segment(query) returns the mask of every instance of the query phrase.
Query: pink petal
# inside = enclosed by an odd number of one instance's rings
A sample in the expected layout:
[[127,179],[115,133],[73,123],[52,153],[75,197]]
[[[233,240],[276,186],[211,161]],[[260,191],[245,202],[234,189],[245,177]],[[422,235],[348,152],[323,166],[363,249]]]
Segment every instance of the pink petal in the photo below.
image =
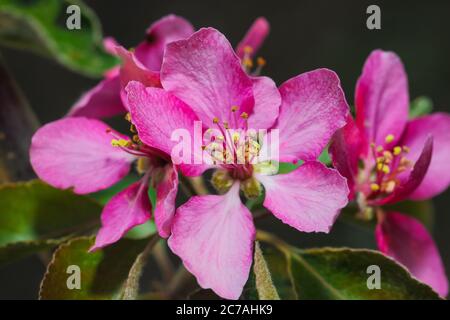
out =
[[[127,174],[134,157],[118,148],[111,145],[112,136],[107,132],[108,126],[99,120],[80,117],[66,118],[49,123],[40,128],[33,136],[30,151],[30,160],[35,172],[40,178],[54,187],[64,189],[72,187],[76,193],[83,194],[95,192],[112,186]],[[119,132],[113,134],[120,136]]]
[[391,195],[383,199],[373,202],[373,204],[378,205],[382,205],[395,203],[405,199],[411,195],[421,184],[425,177],[429,168],[432,159],[433,149],[433,138],[429,137],[426,141],[420,156],[414,165],[413,170],[409,172],[408,176],[404,175],[398,177],[401,182]]
[[286,162],[301,160],[316,160],[331,138],[335,131],[345,125],[348,112],[348,107],[338,77],[333,71],[326,69],[318,69],[292,78],[280,86],[282,101],[278,122],[280,145],[280,160]]
[[118,70],[114,69],[114,74],[109,75],[109,78],[106,78],[97,84],[94,88],[83,94],[80,98],[71,108],[67,115],[68,116],[76,117],[80,116],[94,118],[99,118],[110,117],[127,112],[121,100],[120,93],[120,80],[118,74]]
[[270,30],[270,26],[267,20],[263,17],[260,17],[255,20],[243,39],[238,45],[236,51],[237,55],[242,59],[245,54],[244,50],[246,46],[252,48],[252,52],[250,54],[251,58],[260,48],[268,34]]
[[239,184],[236,183],[227,194],[221,196],[213,195],[192,197],[187,203],[178,208],[172,228],[172,233],[168,243],[173,252],[179,256],[188,270],[195,275],[199,284],[202,288],[210,288],[220,296],[229,299],[238,299],[248,278],[252,260],[253,243],[255,236],[255,229],[250,211],[241,203],[239,196]]
[[370,54],[365,63],[362,74],[358,80],[356,88],[355,98],[356,110],[356,121],[361,131],[365,133],[365,137],[368,143],[373,143],[384,146],[386,145],[385,138],[390,134],[394,135],[394,140],[389,145],[394,145],[396,141],[400,138],[406,124],[408,116],[409,101],[407,77],[404,68],[400,59],[395,53],[376,50]]
[[167,165],[165,169],[163,180],[157,185],[156,190],[156,203],[154,215],[155,215],[155,222],[160,236],[166,238],[170,235],[171,231],[172,223],[175,212],[175,201],[178,189],[178,174],[175,167],[171,165]]
[[152,71],[148,69],[137,59],[133,53],[129,51],[124,48],[120,46],[116,48],[117,55],[122,58],[122,65],[120,69],[120,93],[123,103],[127,110],[130,108],[127,104],[126,94],[124,90],[127,85],[130,81],[138,81],[148,87],[161,87],[159,71]]
[[144,66],[153,71],[159,71],[161,67],[165,46],[169,43],[178,40],[185,39],[195,32],[193,26],[185,19],[175,15],[168,15],[153,23],[147,30],[146,40],[141,43],[136,47],[135,52],[136,57]]
[[445,297],[448,292],[448,281],[445,272],[444,266],[437,248],[432,238],[426,229],[420,222],[413,218],[403,214],[395,212],[387,212],[378,224],[376,228],[376,238],[380,251],[406,266],[409,271],[418,279],[432,287],[440,296]]
[[[161,80],[163,87],[190,106],[206,127],[216,127],[212,120],[216,117],[222,122],[226,121],[233,128],[243,128],[243,119],[238,115],[243,111],[250,115],[254,104],[252,81],[242,68],[239,60],[225,36],[213,28],[205,28],[196,32],[189,39],[173,42],[167,45],[165,56],[161,71]],[[233,106],[239,106],[239,112],[230,111]]]
[[411,199],[418,200],[431,198],[446,190],[450,183],[450,171],[448,167],[450,163],[450,115],[443,113],[437,113],[430,115],[415,119],[409,122],[406,128],[402,141],[402,145],[406,145],[410,148],[410,152],[405,156],[409,159],[415,162],[419,157],[424,144],[428,136],[433,137],[433,151],[430,165],[424,179],[420,185],[410,196]]
[[173,147],[180,142],[170,140],[175,130],[187,130],[191,139],[194,135],[194,121],[197,120],[195,115],[189,107],[180,100],[163,89],[155,88],[146,88],[139,82],[133,81],[128,84],[126,89],[128,102],[130,109],[132,120],[136,127],[140,138],[143,142],[149,146],[160,150],[171,156]]
[[114,37],[105,37],[103,40],[103,46],[106,52],[107,52],[112,55],[116,55],[116,50],[115,48],[120,45],[119,44]]
[[116,242],[122,238],[131,228],[144,223],[150,219],[151,205],[147,192],[148,186],[147,182],[136,182],[114,196],[106,205],[103,210],[101,215],[102,225],[98,232],[94,246],[89,250],[92,252]]
[[267,129],[272,127],[278,116],[281,103],[281,96],[273,80],[267,77],[257,77],[253,79],[253,91],[255,103],[253,111],[248,120],[248,127],[256,130],[261,129]]
[[341,209],[346,206],[349,191],[345,179],[335,169],[330,169],[318,162],[307,162],[295,170],[287,174],[283,174],[271,176],[263,175],[258,175],[258,180],[264,185],[266,192],[265,199],[263,205],[273,213],[274,215],[285,223],[303,232],[329,232]]
[[341,129],[337,131],[333,137],[332,142],[329,148],[329,153],[332,159],[334,167],[346,178],[350,190],[349,199],[353,199],[355,191],[356,178],[358,171],[358,162],[363,149],[366,145],[359,130],[354,121],[351,115],[348,115],[347,124]]

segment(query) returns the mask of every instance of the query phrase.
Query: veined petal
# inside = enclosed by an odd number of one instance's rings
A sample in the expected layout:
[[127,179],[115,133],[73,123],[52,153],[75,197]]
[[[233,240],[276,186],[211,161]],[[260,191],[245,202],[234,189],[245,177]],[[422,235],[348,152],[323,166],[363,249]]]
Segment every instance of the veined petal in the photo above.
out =
[[421,183],[410,196],[411,199],[417,200],[431,198],[446,190],[450,183],[450,172],[449,168],[450,160],[450,115],[443,113],[436,113],[430,115],[415,119],[409,122],[406,128],[402,141],[402,145],[408,146],[410,150],[406,157],[415,162],[419,157],[424,144],[430,135],[433,139],[433,149],[431,161],[425,176]]
[[292,78],[280,86],[282,101],[277,126],[279,130],[280,150],[280,161],[287,162],[301,160],[316,160],[335,132],[346,124],[346,120],[349,109],[337,75],[333,71],[326,69],[318,69]]
[[135,55],[140,62],[149,69],[153,71],[158,71],[160,70],[163,58],[164,50],[167,44],[174,41],[184,39],[190,36],[194,31],[193,26],[184,18],[174,15],[168,15],[153,23],[146,31],[146,40],[140,43],[135,50]]
[[80,98],[71,108],[67,115],[68,116],[75,117],[84,116],[82,117],[99,118],[110,117],[125,113],[126,111],[120,96],[120,81],[117,68],[106,78],[100,82],[93,88],[83,94]]
[[[43,126],[33,135],[30,151],[30,161],[38,177],[56,188],[64,189],[73,187],[76,193],[83,194],[95,192],[112,186],[127,174],[134,157],[118,148],[111,145],[112,135],[106,131],[110,128],[104,123],[98,120],[81,117],[66,118],[52,122]],[[115,135],[127,138],[115,132]]]
[[[359,128],[365,135],[367,142],[382,146],[393,145],[400,139],[408,118],[409,101],[407,77],[402,63],[400,59],[395,53],[379,50],[375,50],[370,55],[365,63],[362,74],[358,80],[355,94],[356,116],[356,121]],[[390,143],[386,143],[386,137],[392,134],[394,138]]]
[[363,149],[365,145],[363,138],[351,115],[348,114],[347,123],[343,128],[338,130],[333,136],[332,143],[329,148],[329,152],[334,166],[346,179],[350,190],[349,199],[353,199],[355,190],[356,177],[358,170],[358,162]]
[[266,175],[257,175],[258,180],[264,185],[266,192],[265,199],[263,205],[273,213],[274,215],[285,223],[303,232],[329,232],[340,211],[348,202],[347,198],[349,191],[345,179],[335,169],[330,169],[318,162],[307,162],[294,171],[287,174],[283,174],[270,176]]
[[260,48],[270,31],[270,26],[267,20],[263,17],[260,17],[255,20],[243,39],[238,45],[236,51],[237,55],[242,59],[245,55],[245,48],[248,47],[252,50],[248,53],[249,57],[253,57]]
[[[197,119],[195,115],[187,105],[165,90],[157,88],[146,88],[139,82],[133,81],[128,84],[126,89],[128,102],[132,120],[136,127],[140,138],[147,145],[158,149],[170,155],[172,154],[173,147],[179,143],[171,139],[176,130],[182,130],[190,135],[186,138],[192,139],[194,136],[194,123]],[[184,139],[181,143],[187,143]]]
[[256,77],[252,79],[253,83],[253,91],[255,103],[252,114],[249,116],[248,123],[248,128],[258,130],[271,128],[274,124],[279,114],[279,110],[281,103],[281,97],[277,87],[273,80],[267,77]]
[[[250,114],[254,105],[253,90],[253,83],[249,76],[243,70],[239,59],[235,54],[230,44],[223,34],[212,28],[204,28],[194,33],[189,39],[172,42],[167,45],[161,72],[161,80],[163,87],[190,106],[206,127],[216,127],[212,120],[217,117],[221,123],[227,121],[230,127],[235,129],[243,127],[243,119],[238,115],[243,112]],[[230,111],[235,106],[239,107],[239,113]]]
[[177,209],[172,229],[172,234],[168,242],[169,246],[173,252],[179,256],[188,270],[195,275],[199,284],[202,288],[210,288],[223,298],[232,299],[238,299],[248,278],[252,262],[253,244],[255,236],[255,230],[250,212],[241,202],[239,196],[239,186],[237,182],[226,195],[221,196],[213,195],[192,197],[188,202]]
[[102,222],[102,226],[99,230],[94,245],[90,250],[91,252],[99,249],[116,242],[122,238],[131,228],[144,223],[150,218],[151,208],[151,204],[147,193],[148,187],[148,182],[136,182],[117,194],[107,203],[102,212],[101,218]]
[[380,251],[404,265],[416,278],[432,287],[440,296],[445,297],[448,292],[448,282],[443,264],[437,247],[432,238],[426,229],[420,222],[413,218],[403,214],[395,212],[387,212],[378,224],[376,228],[376,238]]
[[156,191],[156,204],[154,213],[156,226],[161,237],[166,238],[170,236],[172,223],[175,212],[175,201],[178,189],[178,174],[176,170],[175,166],[169,164],[165,166],[164,172],[164,176],[161,182],[157,184]]

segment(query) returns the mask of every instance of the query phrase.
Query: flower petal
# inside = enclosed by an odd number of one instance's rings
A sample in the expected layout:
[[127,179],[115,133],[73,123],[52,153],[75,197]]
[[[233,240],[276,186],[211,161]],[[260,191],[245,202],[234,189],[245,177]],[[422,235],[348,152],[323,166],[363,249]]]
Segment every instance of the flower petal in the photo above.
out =
[[364,134],[368,144],[373,142],[377,145],[386,146],[386,137],[390,134],[394,135],[394,140],[389,144],[394,145],[401,136],[408,118],[409,99],[407,77],[404,68],[400,59],[395,53],[376,50],[370,54],[365,63],[362,74],[358,80],[356,88],[355,98],[356,112],[356,123]]
[[378,224],[376,228],[376,238],[380,251],[406,266],[409,271],[419,280],[431,286],[440,296],[445,297],[448,292],[448,282],[443,264],[438,249],[429,233],[426,229],[420,222],[413,218],[403,214],[395,212],[387,212]]
[[172,223],[175,212],[175,201],[178,189],[178,174],[175,167],[171,165],[166,165],[163,180],[157,185],[156,190],[156,204],[154,213],[156,226],[161,237],[166,238],[170,235]]
[[332,159],[334,167],[346,178],[350,190],[349,199],[353,199],[355,190],[356,177],[358,170],[358,162],[363,149],[365,145],[362,136],[351,115],[348,115],[347,124],[341,129],[337,131],[333,137],[332,142],[329,148],[329,153]]
[[430,165],[422,182],[418,188],[409,197],[415,200],[425,199],[433,197],[447,189],[450,183],[450,170],[448,169],[450,162],[450,115],[443,113],[437,113],[430,115],[415,119],[409,122],[402,139],[402,145],[406,145],[410,148],[410,152],[405,156],[411,160],[416,162],[421,153],[421,150],[428,136],[433,136],[433,151]]
[[210,288],[220,296],[229,299],[238,299],[248,278],[252,260],[253,244],[255,236],[255,229],[250,211],[241,203],[239,196],[239,185],[237,182],[226,195],[221,196],[213,195],[192,197],[187,203],[178,208],[172,228],[172,234],[168,242],[170,249],[181,258],[186,268],[195,275],[199,284],[202,288]]
[[[72,187],[76,193],[83,194],[95,192],[112,186],[127,174],[134,157],[118,148],[111,145],[112,136],[107,132],[108,126],[99,120],[80,117],[66,118],[49,123],[40,128],[33,136],[30,151],[30,160],[34,170],[40,178],[54,187],[64,189]],[[114,134],[120,136],[119,132]]]
[[190,36],[194,31],[193,26],[184,18],[174,15],[167,15],[154,23],[146,30],[146,40],[138,45],[135,50],[135,55],[140,62],[149,69],[153,71],[158,71],[160,70],[163,58],[164,50],[167,44],[174,41],[184,39]]
[[120,69],[120,80],[122,99],[128,110],[130,108],[126,105],[127,101],[124,97],[124,89],[130,81],[138,81],[148,87],[161,87],[160,79],[160,75],[158,71],[152,71],[148,69],[136,58],[135,54],[131,52],[120,46],[115,48],[117,54],[122,60],[122,65]]
[[71,108],[67,115],[67,116],[78,117],[80,116],[94,118],[99,118],[110,117],[125,113],[126,110],[121,100],[120,93],[120,81],[117,68],[111,75],[100,82],[93,88],[83,94],[80,98]]
[[280,150],[280,161],[287,162],[300,160],[316,160],[331,138],[335,131],[345,125],[348,112],[348,107],[338,77],[333,71],[326,69],[318,69],[292,78],[280,86],[282,101],[277,126],[279,130]]
[[258,180],[264,185],[266,192],[265,199],[263,205],[273,213],[274,215],[285,223],[303,232],[329,232],[340,211],[348,202],[347,198],[349,191],[345,179],[335,169],[330,169],[318,162],[307,162],[291,173],[271,176],[261,175],[257,176]]
[[231,128],[243,128],[243,120],[238,113],[230,111],[234,105],[239,107],[239,113],[244,112],[250,115],[254,104],[252,81],[242,68],[239,60],[225,36],[213,28],[204,28],[194,33],[189,39],[173,42],[167,45],[161,72],[161,80],[163,87],[190,106],[206,127],[216,127],[212,120],[216,117],[222,122],[228,122]]
[[270,30],[270,26],[267,20],[263,17],[260,17],[255,20],[243,39],[238,45],[236,51],[237,55],[242,59],[245,55],[245,48],[249,47],[253,50],[249,53],[249,57],[253,57],[260,48],[268,34]]
[[195,115],[188,106],[174,96],[163,89],[155,88],[146,88],[139,82],[133,81],[128,84],[126,89],[128,102],[130,109],[132,120],[136,127],[140,138],[144,143],[151,147],[156,148],[170,155],[177,142],[171,140],[172,134],[177,130],[187,130],[190,140],[194,135],[194,121],[197,120]]
[[252,79],[253,83],[253,91],[255,103],[252,114],[249,116],[248,123],[248,128],[257,130],[260,129],[267,129],[272,127],[276,120],[279,114],[279,110],[281,103],[281,96],[273,80],[267,77],[256,77]]
[[90,250],[91,252],[99,249],[116,242],[122,238],[131,228],[144,223],[150,219],[151,205],[147,192],[148,186],[147,182],[136,182],[117,194],[107,203],[102,212],[101,218],[102,222],[102,226],[99,230],[94,245]]

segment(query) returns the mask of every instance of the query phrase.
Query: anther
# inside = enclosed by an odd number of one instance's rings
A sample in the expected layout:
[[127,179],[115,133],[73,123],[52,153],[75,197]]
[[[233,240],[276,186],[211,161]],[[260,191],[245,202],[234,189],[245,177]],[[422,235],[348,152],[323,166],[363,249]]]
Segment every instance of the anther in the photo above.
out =
[[394,139],[394,135],[390,134],[388,134],[385,139],[386,144],[387,143],[391,143]]
[[395,156],[401,155],[399,154],[402,152],[402,148],[400,146],[396,146],[395,148],[394,146],[393,153]]
[[124,119],[130,122],[131,122],[131,116],[129,112],[127,113],[126,113],[124,118],[126,118]]
[[248,117],[248,113],[244,112],[242,112],[240,116],[240,117],[244,119],[248,119],[249,115]]
[[243,49],[244,53],[249,54],[251,54],[253,52],[253,48],[252,47],[247,45],[247,47],[246,45]]
[[214,117],[213,119],[213,123],[216,124],[220,123],[219,122],[219,118],[218,117]]
[[259,58],[258,56],[257,61],[258,66],[261,66],[262,67],[266,65],[266,60],[264,58],[260,57]]
[[370,186],[371,190],[374,192],[379,191],[380,187],[378,184],[374,183],[373,182]]
[[232,112],[236,112],[239,108],[238,106],[232,106],[231,109]]

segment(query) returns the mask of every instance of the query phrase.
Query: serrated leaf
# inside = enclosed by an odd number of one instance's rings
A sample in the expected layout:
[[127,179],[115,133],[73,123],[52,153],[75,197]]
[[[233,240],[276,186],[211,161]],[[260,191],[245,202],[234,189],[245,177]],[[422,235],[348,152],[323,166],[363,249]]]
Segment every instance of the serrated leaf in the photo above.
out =
[[4,262],[10,259],[21,257],[26,253],[30,253],[53,246],[61,242],[64,237],[74,232],[95,226],[99,221],[101,206],[87,197],[79,196],[68,190],[61,190],[53,188],[36,179],[29,182],[13,183],[0,186],[0,261]]
[[409,116],[410,118],[414,118],[425,115],[431,113],[433,108],[433,104],[432,100],[428,97],[424,96],[422,96],[415,99],[411,102],[409,112]]
[[[104,249],[89,253],[88,251],[95,241],[95,237],[80,237],[63,244],[56,250],[41,284],[40,294],[39,295],[40,299],[62,299],[66,300],[79,299],[83,300],[88,299],[119,299],[123,297],[124,287],[131,274],[132,277],[138,276],[131,271],[139,256],[144,251],[150,240],[133,240],[123,239],[117,243]],[[68,278],[71,275],[67,273],[68,266],[78,266],[80,271],[80,289],[69,289],[67,284]],[[136,278],[133,278],[133,284],[136,285]],[[129,293],[128,298],[133,293]]]
[[259,299],[262,300],[279,300],[280,298],[276,289],[272,281],[271,275],[264,257],[260,247],[259,242],[255,242],[255,247],[254,260],[253,271],[255,275],[255,284]]
[[[407,270],[391,259],[377,251],[362,249],[336,248],[328,248],[301,250],[285,244],[283,245],[275,244],[278,248],[270,247],[265,250],[265,256],[273,281],[281,299],[330,299],[334,300],[347,299],[367,300],[388,299],[439,299],[438,295],[428,286],[413,278]],[[380,267],[380,289],[369,289],[367,282],[372,273],[368,272],[368,267],[374,265]],[[246,292],[252,297],[251,289]]]
[[[93,11],[80,0],[1,0],[0,5],[0,44],[20,49],[30,50],[36,53],[50,57],[72,70],[91,76],[100,76],[116,63],[116,59],[105,52],[102,46],[102,34],[100,24],[97,17]],[[81,28],[72,30],[67,28],[66,21],[70,15],[66,11],[68,6],[74,4],[79,6],[81,15]]]

